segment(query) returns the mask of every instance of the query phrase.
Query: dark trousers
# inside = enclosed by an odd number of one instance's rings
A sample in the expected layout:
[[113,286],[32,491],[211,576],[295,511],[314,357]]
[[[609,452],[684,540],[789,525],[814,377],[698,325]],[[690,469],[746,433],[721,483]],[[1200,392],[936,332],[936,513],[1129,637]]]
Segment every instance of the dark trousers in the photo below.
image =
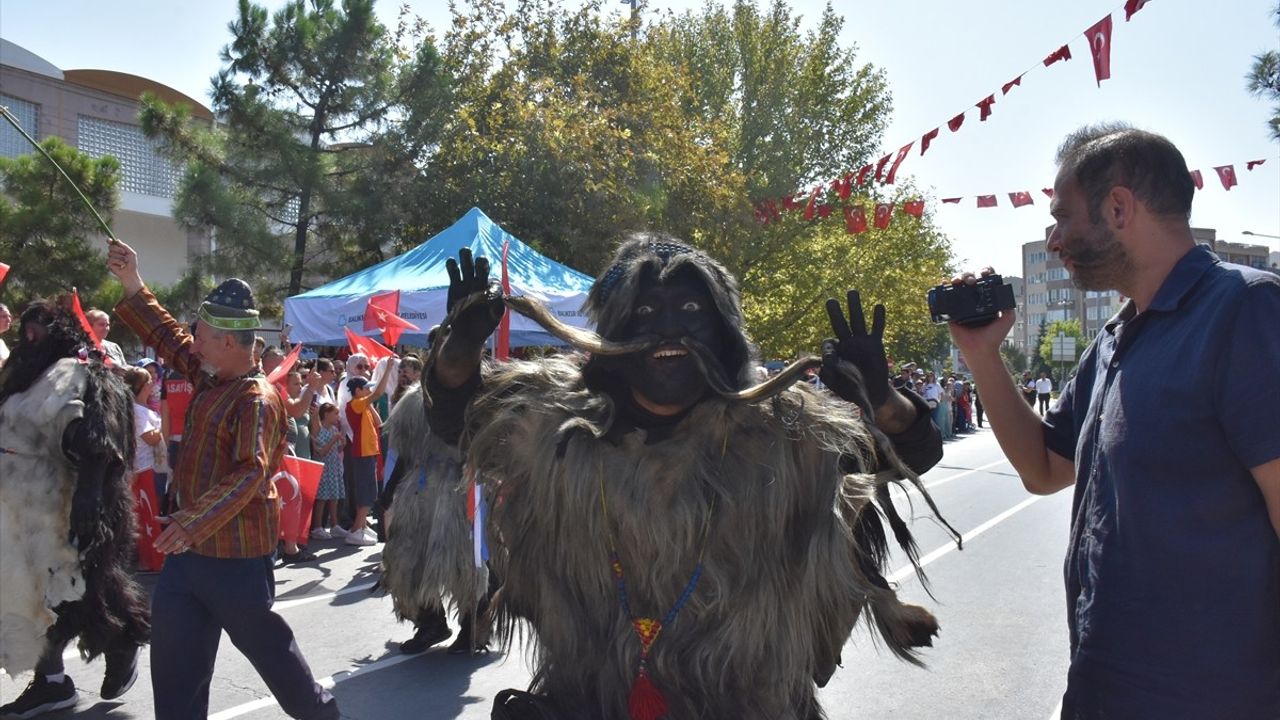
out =
[[167,556],[152,601],[151,670],[157,720],[183,720],[207,717],[209,693],[221,631],[225,630],[235,646],[249,659],[286,713],[295,718],[339,718],[336,700],[316,682],[285,620],[271,610],[274,598],[274,576],[270,557],[242,559],[218,559],[187,553]]

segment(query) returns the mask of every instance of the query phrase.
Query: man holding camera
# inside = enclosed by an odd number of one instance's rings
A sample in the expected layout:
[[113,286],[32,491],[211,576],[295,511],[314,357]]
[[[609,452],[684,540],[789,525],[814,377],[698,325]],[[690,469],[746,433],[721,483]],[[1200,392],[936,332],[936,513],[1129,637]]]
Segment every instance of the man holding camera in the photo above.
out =
[[1057,223],[1047,242],[1047,251],[1058,254],[1080,290],[1120,290],[1129,300],[1086,350],[1075,378],[1064,384],[1058,403],[1040,420],[1010,381],[997,350],[1015,319],[1011,311],[982,328],[951,324],[951,334],[974,373],[999,442],[1030,492],[1046,495],[1074,485],[1072,527],[1065,567],[1071,660],[1062,718],[1280,717],[1280,404],[1280,277],[1223,262],[1193,240],[1189,224],[1193,187],[1182,155],[1165,137],[1123,126],[1086,127],[1068,137],[1058,154],[1059,169],[1051,211]]

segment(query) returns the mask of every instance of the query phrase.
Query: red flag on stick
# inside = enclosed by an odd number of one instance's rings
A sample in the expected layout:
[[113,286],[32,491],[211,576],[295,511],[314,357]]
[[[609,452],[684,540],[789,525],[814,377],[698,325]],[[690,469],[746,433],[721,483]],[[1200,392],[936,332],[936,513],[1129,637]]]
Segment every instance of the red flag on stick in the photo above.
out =
[[903,212],[918,218],[921,218],[923,214],[925,205],[924,201],[919,199],[915,200],[911,200],[904,203],[902,208]]
[[1014,86],[1019,86],[1023,75],[1019,75],[1019,76],[1010,81],[1006,83],[1002,86],[1002,95],[1007,95]]
[[886,184],[893,184],[895,181],[896,173],[899,167],[909,153],[915,142],[913,141],[900,148],[890,168],[885,180]]
[[867,222],[864,210],[861,206],[851,207],[845,205],[844,212],[846,223],[847,234],[859,234],[867,231]]
[[949,120],[947,124],[950,130],[954,133],[962,126],[966,115],[962,113]]
[[1218,175],[1225,190],[1229,191],[1230,188],[1238,184],[1233,165],[1219,166],[1214,168]]
[[922,136],[921,141],[921,155],[923,156],[928,149],[933,139],[937,137],[939,133],[939,128],[934,128]]
[[875,207],[875,227],[882,230],[888,228],[891,222],[894,203],[877,203]]
[[417,326],[398,316],[398,309],[400,297],[400,290],[395,290],[376,294],[371,296],[365,309],[363,330],[368,331],[377,329],[382,331],[384,339],[388,345],[396,345],[404,330],[419,330]]
[[951,198],[943,198],[941,202],[948,204],[958,204],[962,199],[962,197],[953,197]]
[[1124,7],[1126,15],[1126,23],[1130,20],[1132,16],[1138,12],[1149,0],[1126,0]]
[[[2,282],[10,269],[10,265],[0,262],[0,282]],[[1253,163],[1251,163],[1249,169],[1252,169]]]
[[383,358],[394,356],[392,351],[371,338],[356,335],[350,328],[344,328],[351,352],[365,355],[372,364]]
[[1191,170],[1189,174],[1197,190],[1203,189],[1204,183],[1202,174],[1200,170]]
[[303,343],[297,343],[290,352],[280,364],[268,374],[267,380],[274,385],[282,381],[299,359],[300,353],[303,347]]
[[[1247,164],[1247,170],[1251,171],[1257,166],[1261,165],[1265,163],[1265,159],[1258,159],[1260,160],[1248,161]],[[4,278],[3,277],[3,270],[7,270],[7,266],[3,266],[3,264],[0,264],[4,268],[0,270],[0,279]]]
[[995,195],[983,195],[981,196],[977,196],[976,206],[979,208],[997,207],[997,199]]
[[993,94],[975,104],[980,110],[980,121],[984,122],[992,114],[991,106],[995,104],[995,98]]
[[1067,45],[1063,45],[1044,59],[1043,63],[1045,67],[1047,67],[1061,60],[1070,60],[1072,57],[1069,47]]
[[[510,312],[505,310],[498,326],[495,347],[495,357],[499,360],[509,360],[510,348]],[[501,261],[501,285],[504,295],[510,295],[510,286],[508,268],[508,256],[510,244],[509,239],[505,239],[502,250]]]
[[82,328],[90,338],[99,354],[102,358],[104,363],[107,367],[112,367],[114,362],[107,356],[104,350],[100,339],[98,339],[82,308],[78,292],[74,287],[71,293],[72,311]]
[[1099,88],[1102,80],[1110,78],[1110,65],[1112,20],[1109,14],[1100,21],[1085,31],[1085,35],[1090,44],[1097,83]]
[[1030,205],[1034,204],[1032,197],[1029,192],[1022,191],[1008,193],[1010,200],[1014,208]]

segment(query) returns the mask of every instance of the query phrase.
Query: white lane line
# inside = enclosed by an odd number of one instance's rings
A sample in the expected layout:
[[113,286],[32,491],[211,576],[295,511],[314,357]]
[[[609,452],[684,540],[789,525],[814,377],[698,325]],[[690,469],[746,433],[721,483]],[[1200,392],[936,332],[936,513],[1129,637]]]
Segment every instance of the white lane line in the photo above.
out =
[[[988,530],[1034,503],[1040,500],[1043,496],[1031,496],[1018,504],[994,517],[968,532],[961,534],[965,541],[970,542]],[[949,542],[920,558],[919,564],[921,568],[957,549],[955,543]],[[910,563],[887,576],[888,582],[898,582],[907,577],[914,575],[915,569]]]
[[1007,459],[1003,459],[975,468],[942,478],[924,483],[926,489],[930,489],[954,480],[1000,465],[1009,463]]
[[[358,666],[349,671],[316,680],[324,689],[332,689],[337,683],[357,677],[364,674],[385,669],[423,656],[419,655],[405,655],[401,654],[388,657],[378,661]],[[230,720],[254,711],[278,705],[273,695],[258,699],[244,703],[208,716],[208,720]]]

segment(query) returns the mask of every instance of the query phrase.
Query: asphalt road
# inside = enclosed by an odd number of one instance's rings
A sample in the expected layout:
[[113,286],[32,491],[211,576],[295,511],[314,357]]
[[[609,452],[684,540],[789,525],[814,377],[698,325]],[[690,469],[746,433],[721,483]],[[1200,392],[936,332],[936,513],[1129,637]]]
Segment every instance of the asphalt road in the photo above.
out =
[[[843,653],[843,664],[820,696],[830,718],[882,718],[967,720],[980,718],[1050,720],[1065,684],[1067,643],[1061,572],[1070,506],[1070,492],[1042,498],[1026,494],[988,429],[947,443],[943,461],[923,478],[947,519],[966,536],[963,551],[957,551],[914,493],[896,496],[903,513],[921,518],[912,523],[933,594],[931,598],[900,555],[892,563],[902,596],[933,609],[942,626],[942,634],[924,654],[924,669],[899,661],[875,642],[864,625],[856,629]],[[290,623],[315,674],[338,698],[345,718],[487,719],[493,695],[505,688],[523,688],[530,677],[523,648],[477,657],[448,656],[440,646],[419,656],[400,656],[396,645],[412,633],[411,626],[395,622],[389,599],[372,592],[381,547],[357,548],[326,540],[312,545],[321,558],[317,565],[277,569],[278,611]],[[252,667],[224,636],[211,693],[211,720],[286,718]],[[153,717],[149,665],[144,654],[140,679],[120,701],[102,701],[96,694],[103,672],[101,661],[86,665],[74,656],[66,664],[82,695],[76,709],[43,717],[137,719]],[[29,674],[13,678],[0,675],[0,699],[7,703],[25,687]]]

